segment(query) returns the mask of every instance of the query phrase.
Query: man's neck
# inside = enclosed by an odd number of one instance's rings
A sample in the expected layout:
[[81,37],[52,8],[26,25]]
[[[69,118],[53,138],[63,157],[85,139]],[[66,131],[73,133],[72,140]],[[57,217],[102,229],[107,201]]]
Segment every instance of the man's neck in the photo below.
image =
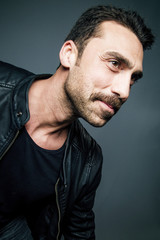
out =
[[47,79],[39,80],[35,81],[31,86],[29,92],[29,105],[30,117],[29,121],[25,125],[27,131],[34,141],[41,147],[48,149],[56,149],[60,147],[66,141],[68,131],[68,127],[74,119],[70,104],[66,99],[63,90],[63,83],[66,77],[65,73],[61,74],[61,79],[58,79],[57,72],[56,74]]

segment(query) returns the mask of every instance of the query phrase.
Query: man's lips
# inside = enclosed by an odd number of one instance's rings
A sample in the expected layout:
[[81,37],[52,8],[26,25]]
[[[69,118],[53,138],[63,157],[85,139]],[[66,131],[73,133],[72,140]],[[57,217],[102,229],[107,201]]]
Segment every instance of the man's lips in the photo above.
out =
[[92,101],[97,101],[97,100],[101,102],[102,104],[103,102],[104,108],[106,105],[106,112],[107,110],[109,111],[113,113],[113,114],[117,112],[120,108],[123,103],[121,99],[114,95],[112,96],[107,96],[103,94],[99,93],[94,93],[96,94],[92,94],[91,97]]
[[115,108],[111,105],[104,102],[109,108],[113,109]]
[[[113,114],[115,111],[114,106],[111,106],[113,105],[106,103],[108,102],[102,101],[101,102],[107,107],[106,110],[112,110],[111,111]],[[110,109],[108,109],[108,108],[109,108]]]

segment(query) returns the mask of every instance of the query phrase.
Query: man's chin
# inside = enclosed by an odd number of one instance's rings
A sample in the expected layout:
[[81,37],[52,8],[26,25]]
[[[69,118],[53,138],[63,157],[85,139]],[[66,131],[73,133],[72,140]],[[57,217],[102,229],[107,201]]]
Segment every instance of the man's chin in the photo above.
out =
[[92,119],[93,120],[89,120],[83,119],[93,126],[99,128],[97,127],[102,127],[107,123],[110,121],[113,116],[109,116],[111,117],[107,117],[106,119],[100,119],[96,121]]

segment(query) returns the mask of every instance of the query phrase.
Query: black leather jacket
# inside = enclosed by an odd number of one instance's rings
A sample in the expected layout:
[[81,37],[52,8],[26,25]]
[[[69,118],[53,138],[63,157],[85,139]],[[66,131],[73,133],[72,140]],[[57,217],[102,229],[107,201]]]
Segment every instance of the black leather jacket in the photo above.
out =
[[[65,240],[90,239],[95,239],[94,228],[94,214],[92,210],[94,202],[95,193],[101,178],[102,156],[101,149],[93,139],[86,131],[77,119],[71,126],[67,140],[65,153],[63,162],[63,166],[58,180],[55,186],[56,196],[56,205],[51,201],[46,208],[41,220],[38,225],[40,232],[39,240],[45,239],[50,240],[60,239],[60,238],[63,233]],[[47,78],[51,75],[36,75],[32,73],[4,62],[0,62],[0,142],[0,159],[2,159],[5,154],[14,142],[20,130],[29,119],[28,96],[29,87],[36,78]]]

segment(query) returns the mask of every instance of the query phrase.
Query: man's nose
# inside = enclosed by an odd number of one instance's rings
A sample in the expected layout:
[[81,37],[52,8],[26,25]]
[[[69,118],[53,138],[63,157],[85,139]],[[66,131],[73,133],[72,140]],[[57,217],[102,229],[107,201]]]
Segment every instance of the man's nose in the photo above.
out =
[[119,75],[116,77],[115,78],[112,83],[111,89],[112,93],[116,94],[120,99],[124,102],[128,99],[130,91],[130,86],[131,78],[130,74],[121,74],[123,75]]

